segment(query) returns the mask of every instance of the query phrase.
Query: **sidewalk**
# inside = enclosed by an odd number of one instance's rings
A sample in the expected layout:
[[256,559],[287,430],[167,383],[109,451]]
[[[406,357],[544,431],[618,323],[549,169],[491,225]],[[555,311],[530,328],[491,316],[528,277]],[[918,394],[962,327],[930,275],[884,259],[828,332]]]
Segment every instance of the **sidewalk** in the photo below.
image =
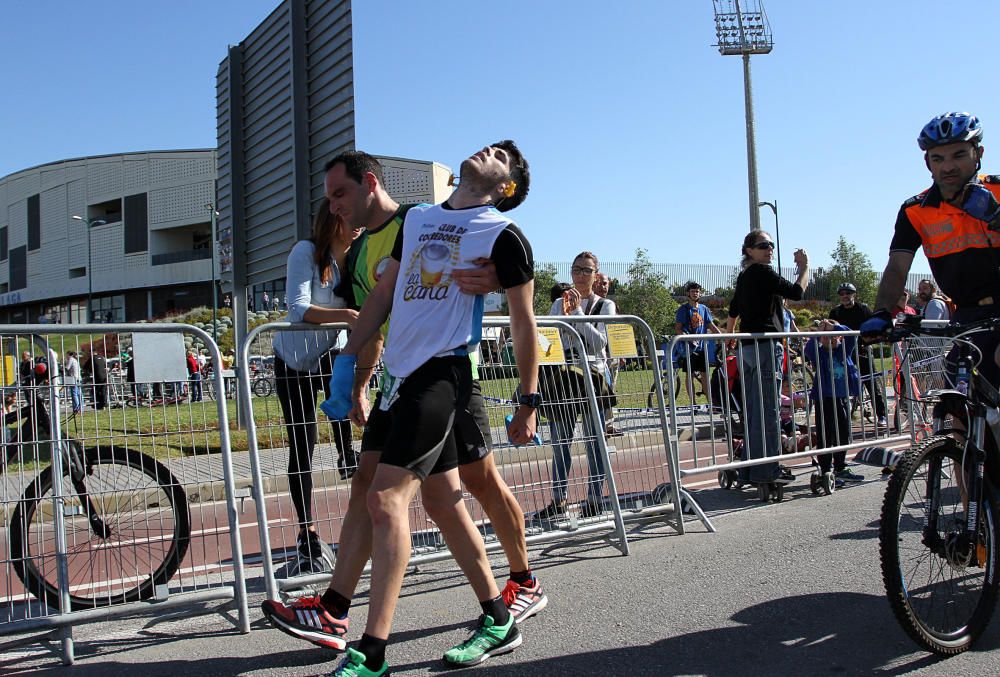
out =
[[[632,556],[624,557],[603,542],[572,541],[563,546],[532,550],[532,562],[551,600],[548,610],[523,624],[524,645],[515,652],[462,672],[446,670],[439,659],[444,650],[465,638],[467,626],[479,609],[453,563],[426,565],[407,575],[389,655],[394,676],[409,677],[447,673],[497,676],[578,675],[723,675],[918,674],[923,675],[1000,674],[1000,621],[995,621],[973,652],[942,661],[917,651],[892,617],[882,589],[877,550],[878,516],[884,487],[875,468],[860,469],[871,481],[827,497],[813,497],[802,477],[789,487],[785,503],[761,504],[748,492],[713,490],[698,494],[721,532],[709,535],[695,522],[683,538],[662,527],[644,526],[631,531]],[[219,615],[149,618],[87,626],[77,629],[77,666],[63,669],[52,656],[37,648],[12,652],[0,657],[0,674],[57,673],[78,677],[132,675],[175,677],[179,675],[320,675],[333,670],[338,657],[263,625],[259,610],[259,578],[252,579],[254,631],[244,637]],[[352,616],[351,640],[357,640],[363,629],[367,598],[360,596]],[[507,575],[501,559],[494,558],[498,581]]]

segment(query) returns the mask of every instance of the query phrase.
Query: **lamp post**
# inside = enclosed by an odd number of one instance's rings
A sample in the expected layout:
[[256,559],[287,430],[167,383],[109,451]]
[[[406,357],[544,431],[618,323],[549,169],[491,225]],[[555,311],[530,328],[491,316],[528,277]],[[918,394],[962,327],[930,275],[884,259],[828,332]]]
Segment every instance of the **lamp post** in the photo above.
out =
[[773,211],[775,222],[775,232],[776,254],[778,273],[781,274],[780,238],[780,234],[778,216],[778,211],[777,200],[773,202],[762,201],[758,203],[758,208],[765,206],[769,207]]
[[213,341],[218,345],[217,312],[218,303],[217,298],[216,263],[216,253],[217,245],[216,238],[217,218],[219,213],[211,202],[204,206],[210,211],[211,231],[211,264],[212,306],[212,331]]
[[721,55],[742,55],[743,64],[749,195],[750,230],[760,229],[759,206],[750,62],[750,54],[769,54],[773,47],[771,31],[761,0],[742,0],[743,8],[740,0],[713,0],[718,46]]
[[93,290],[92,267],[92,253],[90,229],[94,226],[103,225],[107,223],[105,219],[89,219],[74,214],[71,218],[82,222],[85,226],[86,230],[87,250],[87,280],[88,284],[87,303],[87,315],[85,323],[92,323],[92,302]]

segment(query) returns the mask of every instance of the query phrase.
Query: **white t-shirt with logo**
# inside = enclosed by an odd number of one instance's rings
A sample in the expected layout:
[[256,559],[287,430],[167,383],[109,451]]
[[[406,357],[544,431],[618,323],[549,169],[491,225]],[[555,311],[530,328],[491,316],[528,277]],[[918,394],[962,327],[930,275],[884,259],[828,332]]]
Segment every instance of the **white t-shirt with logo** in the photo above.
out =
[[409,209],[392,253],[400,265],[395,287],[390,325],[383,361],[389,373],[398,378],[406,377],[433,357],[466,354],[480,342],[485,297],[461,292],[452,279],[452,270],[477,267],[476,259],[489,258],[494,261],[501,284],[506,289],[526,283],[533,278],[533,259],[530,246],[514,222],[491,206],[452,209],[444,205],[419,205]]

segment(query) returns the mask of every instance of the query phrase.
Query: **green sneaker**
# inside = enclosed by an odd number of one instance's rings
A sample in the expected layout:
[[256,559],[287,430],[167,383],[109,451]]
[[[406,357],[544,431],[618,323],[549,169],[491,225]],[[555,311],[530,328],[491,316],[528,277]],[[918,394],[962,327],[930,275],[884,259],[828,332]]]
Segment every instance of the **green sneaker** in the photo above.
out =
[[452,665],[469,666],[481,663],[491,656],[510,652],[522,644],[522,637],[511,614],[507,624],[502,626],[496,625],[493,618],[484,613],[479,619],[479,624],[469,639],[446,652],[443,657],[445,662]]
[[348,648],[345,658],[340,664],[328,677],[386,677],[389,675],[387,662],[384,661],[382,667],[376,672],[365,667],[364,663],[366,659],[364,654],[352,648]]

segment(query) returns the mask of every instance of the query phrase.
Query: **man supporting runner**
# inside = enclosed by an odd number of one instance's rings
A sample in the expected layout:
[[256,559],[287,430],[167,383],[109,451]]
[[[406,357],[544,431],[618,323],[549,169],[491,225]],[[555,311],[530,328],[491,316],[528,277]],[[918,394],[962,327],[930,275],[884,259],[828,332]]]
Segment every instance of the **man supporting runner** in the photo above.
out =
[[[876,313],[860,327],[863,336],[879,336],[893,324],[890,309],[900,297],[917,248],[922,246],[934,277],[943,292],[952,298],[957,307],[952,321],[962,324],[1000,315],[1000,253],[996,249],[1000,239],[1000,176],[978,176],[984,149],[981,145],[983,131],[979,120],[971,114],[950,112],[936,117],[925,126],[918,137],[918,145],[925,153],[925,163],[933,178],[933,186],[904,202],[898,213],[887,265],[882,278],[876,300]],[[979,371],[994,385],[1000,384],[1000,336],[980,332],[969,337],[983,353]]]
[[[365,499],[386,441],[390,415],[376,408],[368,422],[362,444],[362,461],[353,481],[351,497],[342,529],[337,564],[330,586],[322,598],[305,598],[288,607],[269,601],[264,603],[264,612],[281,630],[327,647],[343,650],[350,600],[372,548],[371,524]],[[529,567],[524,536],[523,512],[499,474],[489,452],[489,422],[476,384],[468,409],[455,420],[462,433],[458,450],[461,480],[485,508],[511,565],[511,579],[504,590],[504,600],[518,622],[543,609],[547,601]],[[356,244],[348,264],[355,303],[363,301],[385,272],[391,249],[408,208],[396,204],[383,189],[380,165],[365,153],[347,152],[329,162],[326,183],[332,209],[352,223],[366,225],[369,229]],[[365,389],[382,346],[378,336],[358,357],[351,417],[359,426],[366,422]],[[464,291],[480,293],[500,287],[494,266],[486,265],[478,269],[454,270],[454,279]],[[507,198],[499,206],[514,208],[526,192],[528,176],[525,166],[518,198]]]

